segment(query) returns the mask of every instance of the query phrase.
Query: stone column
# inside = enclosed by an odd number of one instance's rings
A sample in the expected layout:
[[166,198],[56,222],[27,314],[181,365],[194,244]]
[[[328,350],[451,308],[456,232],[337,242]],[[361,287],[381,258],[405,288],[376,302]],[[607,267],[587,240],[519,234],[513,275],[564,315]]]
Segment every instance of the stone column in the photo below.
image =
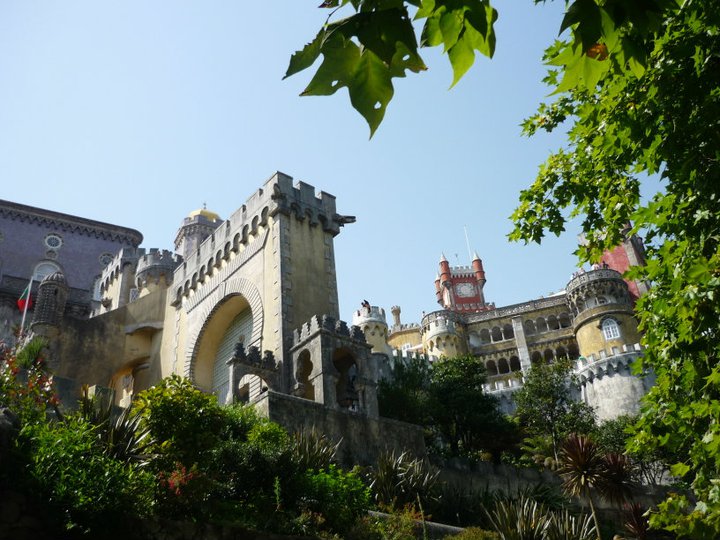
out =
[[529,352],[526,340],[522,318],[520,316],[512,317],[513,330],[517,347],[522,372],[525,373],[531,368],[531,362]]

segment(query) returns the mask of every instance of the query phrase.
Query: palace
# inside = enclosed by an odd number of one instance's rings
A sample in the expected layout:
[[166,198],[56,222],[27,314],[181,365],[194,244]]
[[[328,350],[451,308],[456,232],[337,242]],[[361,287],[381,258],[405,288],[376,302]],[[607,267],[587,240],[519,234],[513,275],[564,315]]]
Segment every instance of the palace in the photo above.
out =
[[[172,373],[189,377],[202,390],[215,393],[222,402],[251,400],[267,415],[292,429],[314,426],[339,439],[358,462],[369,461],[383,448],[404,446],[423,454],[422,429],[378,416],[377,384],[393,363],[410,354],[424,354],[430,359],[468,353],[482,357],[489,375],[487,391],[498,395],[506,410],[512,410],[512,392],[522,385],[522,374],[534,362],[566,356],[575,361],[583,399],[597,408],[600,419],[634,411],[651,381],[631,374],[629,365],[641,353],[632,304],[643,287],[625,282],[619,272],[642,261],[642,246],[632,237],[594,269],[575,275],[562,294],[499,308],[484,299],[485,272],[478,256],[469,267],[451,267],[443,256],[434,288],[441,309],[424,315],[420,324],[401,324],[399,307],[392,307],[393,324],[388,325],[382,307],[365,306],[353,314],[352,327],[339,318],[333,239],[356,218],[337,213],[335,197],[277,172],[226,220],[204,208],[188,214],[177,231],[174,252],[142,248],[140,231],[0,200],[0,336],[8,342],[23,319],[27,333],[48,339],[48,362],[65,402],[73,402],[84,383],[111,397],[117,405],[127,406],[136,394]],[[26,313],[19,312],[16,301],[30,282],[33,299]]]

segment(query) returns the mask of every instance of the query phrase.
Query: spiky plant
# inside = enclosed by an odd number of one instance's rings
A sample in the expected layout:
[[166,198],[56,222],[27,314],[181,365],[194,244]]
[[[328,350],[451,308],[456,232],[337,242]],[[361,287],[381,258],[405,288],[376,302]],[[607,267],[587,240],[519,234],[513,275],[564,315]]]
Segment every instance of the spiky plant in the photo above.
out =
[[559,464],[558,473],[563,481],[563,490],[570,495],[584,498],[588,501],[595,526],[598,540],[600,540],[600,529],[592,496],[592,488],[603,482],[604,466],[603,459],[595,443],[588,437],[582,435],[570,434],[562,446],[559,457]]
[[590,540],[597,537],[597,533],[592,516],[586,515],[574,516],[567,509],[560,511],[552,512],[551,519],[545,532],[545,540],[565,540],[569,539],[578,540]]
[[499,501],[491,512],[487,512],[487,518],[493,530],[499,534],[501,540],[545,540],[545,530],[550,526],[551,515],[544,506],[533,500],[521,496],[520,498],[514,501]]
[[319,471],[328,469],[331,464],[335,462],[337,451],[342,440],[334,443],[327,437],[314,428],[309,430],[303,430],[295,433],[293,439],[293,456],[295,460],[303,470],[312,470]]
[[623,504],[629,501],[632,497],[632,486],[633,466],[631,461],[626,455],[612,452],[602,455],[602,476],[597,488],[601,496],[606,500],[619,507]]
[[392,452],[380,454],[376,467],[371,473],[371,488],[378,504],[399,508],[409,504],[413,505],[417,502],[423,506],[435,500],[436,496],[435,492],[439,471],[431,468],[425,461],[418,459],[413,459],[407,451],[397,455]]
[[96,395],[90,397],[88,387],[84,386],[80,401],[79,414],[87,422],[94,426],[99,441],[107,455],[124,462],[134,462],[140,465],[146,464],[150,457],[147,450],[151,447],[151,439],[149,429],[140,425],[142,419],[129,407],[116,412],[111,401],[101,399]]
[[632,503],[625,506],[624,513],[624,527],[631,537],[640,540],[646,540],[649,536],[649,524],[645,514],[645,510],[639,503]]

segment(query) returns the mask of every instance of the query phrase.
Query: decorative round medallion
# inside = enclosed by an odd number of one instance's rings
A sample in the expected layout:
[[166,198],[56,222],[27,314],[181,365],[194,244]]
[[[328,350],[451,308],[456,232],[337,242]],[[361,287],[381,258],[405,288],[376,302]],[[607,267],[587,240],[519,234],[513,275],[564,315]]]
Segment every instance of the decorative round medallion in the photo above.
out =
[[52,233],[53,234],[48,234],[45,238],[45,245],[52,249],[58,249],[63,245],[63,241],[62,237],[56,234]]
[[103,253],[99,258],[100,263],[104,266],[106,266],[112,262],[114,258],[112,254],[108,253]]

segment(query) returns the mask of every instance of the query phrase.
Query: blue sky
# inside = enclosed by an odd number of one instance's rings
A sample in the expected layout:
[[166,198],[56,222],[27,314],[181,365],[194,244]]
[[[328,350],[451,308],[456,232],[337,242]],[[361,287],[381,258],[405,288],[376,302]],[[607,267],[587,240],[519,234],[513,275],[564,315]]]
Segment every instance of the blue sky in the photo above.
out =
[[539,247],[508,243],[509,218],[521,189],[528,186],[549,151],[562,145],[562,134],[523,139],[518,125],[549,91],[540,82],[546,70],[541,64],[542,50],[557,37],[564,1],[537,6],[530,0],[496,0],[498,45],[494,60],[481,59],[457,86],[448,91],[452,76],[447,60],[434,50],[424,52],[430,71],[398,81],[385,120],[372,140],[364,120],[351,108],[345,90],[327,98],[298,97],[311,72],[281,80],[291,53],[313,37],[326,15],[316,1],[268,0],[263,2],[160,0],[75,0],[57,1],[6,0],[0,4],[0,198],[136,228],[145,234],[144,246],[170,249],[182,217],[204,204],[226,218],[277,169],[336,196],[339,213],[358,216],[335,240],[341,315],[347,320],[363,298],[382,306],[401,305],[403,322],[419,321],[420,312],[436,309],[433,282],[441,252],[454,264],[469,264],[464,227],[487,272],[486,298],[504,306],[562,289],[575,267],[576,229]]

